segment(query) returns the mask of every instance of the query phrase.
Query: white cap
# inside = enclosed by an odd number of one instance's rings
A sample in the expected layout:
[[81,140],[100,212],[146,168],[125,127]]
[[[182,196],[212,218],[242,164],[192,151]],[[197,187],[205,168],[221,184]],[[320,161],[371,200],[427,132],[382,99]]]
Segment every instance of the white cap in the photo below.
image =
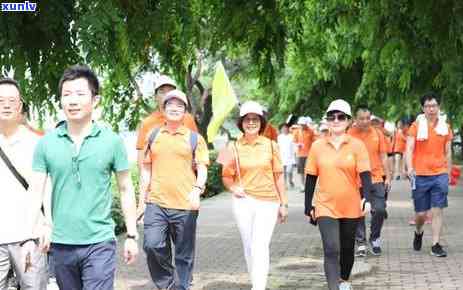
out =
[[247,101],[241,105],[240,110],[240,117],[242,117],[250,113],[254,113],[258,115],[263,116],[263,111],[262,106],[258,103],[254,101]]
[[371,120],[376,120],[380,122],[384,121],[379,117],[375,115],[372,115],[371,118]]
[[311,117],[307,116],[305,118],[305,123],[306,125],[310,125],[313,121]]
[[155,83],[155,87],[154,90],[157,91],[161,86],[165,85],[169,85],[175,88],[177,88],[177,86],[175,82],[169,77],[165,75],[161,75],[157,80]]
[[392,133],[396,130],[395,129],[394,123],[390,122],[391,121],[386,121],[384,125],[384,128],[387,132]]
[[297,123],[299,125],[306,125],[306,118],[302,116],[298,118]]
[[171,99],[174,98],[178,99],[185,103],[185,106],[188,106],[188,101],[186,96],[182,91],[178,90],[174,90],[170,91],[164,96],[163,101],[164,106],[166,102]]
[[331,102],[326,112],[327,113],[331,112],[332,111],[339,111],[349,116],[352,116],[351,109],[350,105],[346,101],[341,99],[338,99]]

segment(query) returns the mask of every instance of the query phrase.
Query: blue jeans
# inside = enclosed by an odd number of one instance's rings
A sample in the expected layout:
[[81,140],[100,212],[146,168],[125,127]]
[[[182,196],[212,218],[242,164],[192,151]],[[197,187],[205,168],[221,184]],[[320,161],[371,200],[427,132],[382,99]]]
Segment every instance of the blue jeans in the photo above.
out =
[[85,245],[68,245],[52,243],[51,248],[51,253],[54,264],[57,283],[60,289],[73,290],[113,290],[116,265],[116,242],[112,240],[95,244]]
[[448,174],[439,174],[441,175],[429,176],[416,176],[416,189],[412,191],[412,195],[414,203],[415,212],[424,212],[432,208],[444,208],[448,206],[448,202],[447,198],[448,192],[448,185],[449,181]]
[[[147,262],[151,277],[156,287],[160,289],[167,289],[186,290],[190,288],[190,284],[192,277],[195,252],[196,227],[198,211],[181,210],[162,208],[155,204],[149,203],[146,208],[144,222],[144,250],[147,255]],[[173,264],[171,239],[175,246],[175,267]]]

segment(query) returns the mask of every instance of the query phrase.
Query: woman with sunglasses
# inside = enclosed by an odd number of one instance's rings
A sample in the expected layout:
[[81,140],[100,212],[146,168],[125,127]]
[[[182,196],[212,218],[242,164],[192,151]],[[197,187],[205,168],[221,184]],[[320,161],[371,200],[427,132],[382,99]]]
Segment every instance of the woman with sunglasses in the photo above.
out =
[[[355,232],[358,220],[365,212],[369,210],[368,195],[371,189],[371,176],[368,152],[365,146],[361,141],[346,134],[351,121],[351,108],[347,102],[339,99],[332,102],[326,112],[326,118],[329,131],[329,135],[316,141],[311,148],[305,168],[306,177],[305,192],[305,214],[310,220],[312,224],[318,224],[322,239],[324,254],[324,268],[329,290],[347,290],[352,289],[349,278],[354,262]],[[314,192],[318,180],[318,190],[314,195]],[[361,191],[358,185],[360,176],[361,182]]]
[[277,143],[261,135],[267,125],[261,105],[249,100],[240,107],[240,117],[237,124],[239,129],[245,134],[227,147],[232,157],[229,162],[222,162],[222,179],[225,186],[233,195],[233,213],[240,232],[248,271],[252,284],[252,290],[265,290],[269,268],[269,245],[277,219],[281,223],[285,222],[287,215],[287,199],[284,188],[283,169]]

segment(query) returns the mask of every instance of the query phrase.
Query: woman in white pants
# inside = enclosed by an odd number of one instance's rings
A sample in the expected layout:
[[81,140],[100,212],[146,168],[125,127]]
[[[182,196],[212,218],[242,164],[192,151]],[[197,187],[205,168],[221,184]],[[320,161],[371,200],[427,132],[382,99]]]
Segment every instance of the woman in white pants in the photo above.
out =
[[252,290],[265,290],[269,268],[269,248],[272,235],[276,222],[285,222],[287,215],[287,199],[285,192],[282,166],[277,144],[266,137],[261,136],[266,124],[261,105],[251,100],[241,105],[238,126],[243,133],[242,137],[228,146],[227,151],[231,157],[228,162],[223,162],[222,177],[224,185],[233,195],[233,211],[241,235],[247,267],[252,283]]

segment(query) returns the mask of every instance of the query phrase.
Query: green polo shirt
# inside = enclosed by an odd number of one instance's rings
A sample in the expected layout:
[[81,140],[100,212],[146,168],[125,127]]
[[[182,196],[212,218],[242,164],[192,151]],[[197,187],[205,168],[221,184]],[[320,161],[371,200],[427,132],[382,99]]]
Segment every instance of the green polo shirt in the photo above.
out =
[[129,167],[126,149],[122,140],[118,135],[109,129],[94,123],[90,133],[84,140],[78,153],[68,133],[66,122],[55,130],[49,133],[40,140],[35,150],[32,170],[45,173],[51,177],[52,185],[52,209],[53,227],[52,242],[61,244],[78,245],[92,244],[114,239],[114,222],[111,215],[112,196],[111,187],[111,176],[113,172],[127,171]]

